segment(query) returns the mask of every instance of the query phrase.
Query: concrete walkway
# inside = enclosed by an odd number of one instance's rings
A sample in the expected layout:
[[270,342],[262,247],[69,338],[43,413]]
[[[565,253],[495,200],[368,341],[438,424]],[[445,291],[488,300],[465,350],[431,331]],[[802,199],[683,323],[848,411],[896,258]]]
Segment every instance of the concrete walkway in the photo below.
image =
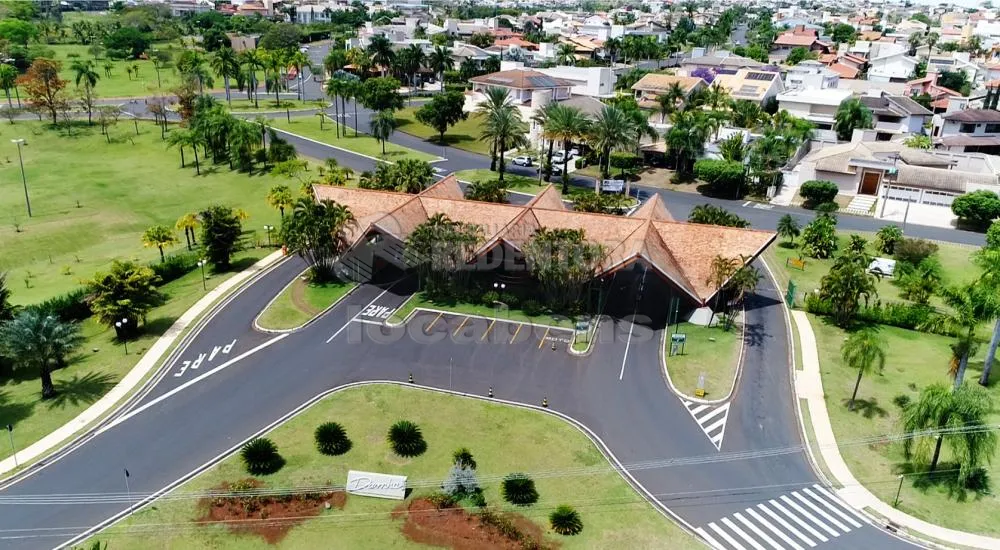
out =
[[73,419],[29,446],[18,451],[15,455],[0,461],[0,476],[15,469],[15,456],[19,466],[23,467],[67,441],[78,432],[100,419],[109,412],[141,384],[148,374],[156,368],[171,349],[178,337],[219,299],[256,274],[280,260],[283,256],[280,250],[267,256],[245,270],[228,278],[206,294],[190,308],[182,314],[150,348],[117,385],[101,398]]
[[795,372],[795,388],[797,397],[806,400],[818,448],[818,452],[835,482],[843,487],[837,491],[838,495],[852,506],[860,510],[868,508],[911,534],[920,534],[944,543],[973,548],[990,549],[1000,548],[1000,539],[941,527],[906,514],[882,501],[864,487],[853,475],[840,453],[827,410],[821,378],[818,352],[814,333],[806,313],[801,311],[791,311],[800,339],[803,370]]

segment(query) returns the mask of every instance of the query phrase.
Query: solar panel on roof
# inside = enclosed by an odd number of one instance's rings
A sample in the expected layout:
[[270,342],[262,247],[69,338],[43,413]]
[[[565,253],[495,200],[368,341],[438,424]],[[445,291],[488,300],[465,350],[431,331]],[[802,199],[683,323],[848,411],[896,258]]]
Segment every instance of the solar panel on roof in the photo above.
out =
[[743,85],[737,93],[743,95],[757,95],[757,87],[752,85]]
[[746,77],[747,80],[752,80],[769,81],[774,78],[774,73],[749,72]]
[[496,82],[505,84],[509,84],[513,81],[511,79],[502,77],[491,76],[486,79],[492,82]]
[[531,76],[526,79],[532,87],[556,87],[555,81],[551,78],[547,76]]

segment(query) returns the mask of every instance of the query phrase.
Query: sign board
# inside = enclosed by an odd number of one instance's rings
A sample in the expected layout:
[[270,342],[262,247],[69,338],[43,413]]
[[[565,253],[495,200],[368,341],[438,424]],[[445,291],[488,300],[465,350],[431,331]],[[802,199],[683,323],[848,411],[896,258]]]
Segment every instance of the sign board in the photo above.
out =
[[346,491],[353,494],[381,498],[401,500],[405,499],[407,477],[404,476],[349,470],[347,480]]
[[612,192],[619,193],[624,191],[625,181],[621,180],[608,179],[602,181],[601,186],[601,191],[606,192]]
[[786,261],[786,266],[789,267],[801,270],[801,271],[805,271],[806,261],[800,258],[788,258]]
[[897,260],[879,257],[872,260],[868,268],[870,272],[879,276],[893,277],[896,265],[896,261]]

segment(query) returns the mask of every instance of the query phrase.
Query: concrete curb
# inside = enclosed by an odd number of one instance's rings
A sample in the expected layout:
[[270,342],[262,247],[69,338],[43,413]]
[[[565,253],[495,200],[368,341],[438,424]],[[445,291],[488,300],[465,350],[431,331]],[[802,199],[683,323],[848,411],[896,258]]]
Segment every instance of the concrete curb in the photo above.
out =
[[666,339],[669,332],[665,330],[661,338],[661,342],[658,353],[662,369],[669,387],[672,392],[683,400],[690,401],[696,403],[710,405],[719,405],[731,400],[734,393],[739,384],[743,369],[746,346],[746,311],[744,304],[743,309],[743,315],[744,321],[742,325],[740,353],[737,362],[737,369],[728,393],[725,397],[712,400],[694,397],[680,391],[673,383],[668,370],[665,351],[666,343]]
[[298,275],[277,293],[255,317],[252,324],[254,329],[260,332],[270,334],[276,334],[291,333],[299,331],[312,324],[331,310],[342,301],[355,292],[361,285],[357,283],[338,299],[304,323],[288,329],[273,329],[264,327],[259,324],[259,319],[285,291],[289,289],[309,268],[306,268],[303,272]]
[[273,422],[192,471],[159,490],[142,499],[128,510],[122,511],[57,547],[57,549],[71,548],[102,530],[115,524],[156,500],[172,492],[185,483],[196,477],[236,452],[247,442],[254,438],[262,436],[298,416],[326,397],[345,390],[374,385],[393,385],[412,388],[448,395],[506,405],[552,415],[568,423],[577,429],[595,445],[611,466],[635,491],[666,519],[671,520],[693,538],[710,547],[697,533],[692,525],[661,503],[631,475],[602,439],[585,425],[568,415],[540,406],[414,384],[393,380],[371,380],[348,383],[320,393]]
[[[376,162],[380,162],[388,164],[395,164],[395,162],[368,155],[348,149],[323,142],[282,129],[272,127],[273,130],[300,139],[314,143],[318,145],[328,147],[347,153],[355,155],[372,160]],[[429,164],[446,161],[448,159],[438,156],[427,163]],[[412,150],[418,153],[429,154],[422,151]],[[401,148],[406,146],[399,145]]]
[[186,329],[197,322],[201,314],[208,310],[221,298],[248,279],[275,264],[283,257],[280,251],[276,251],[257,262],[249,268],[228,278],[215,288],[207,293],[177,319],[150,347],[142,357],[112,389],[89,407],[68,422],[32,444],[16,453],[18,466],[14,467],[14,455],[0,461],[0,475],[18,469],[30,469],[31,463],[65,442],[79,432],[102,418],[121,402],[129,397],[131,392],[144,381],[151,372],[161,364],[161,359],[170,352],[173,345]]

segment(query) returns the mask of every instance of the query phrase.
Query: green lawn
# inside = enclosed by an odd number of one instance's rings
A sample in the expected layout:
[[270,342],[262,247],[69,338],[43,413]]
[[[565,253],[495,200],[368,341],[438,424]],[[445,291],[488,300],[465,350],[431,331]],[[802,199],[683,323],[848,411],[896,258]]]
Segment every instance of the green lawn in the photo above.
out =
[[231,93],[232,100],[228,103],[223,99],[219,100],[223,103],[227,104],[234,113],[259,112],[270,112],[290,110],[291,112],[306,110],[322,109],[326,107],[329,102],[325,100],[298,100],[292,97],[282,97],[279,103],[274,100],[273,95],[266,96],[266,98],[262,95],[257,102],[257,107],[254,101],[245,99],[245,95],[234,89]]
[[669,337],[665,340],[664,353],[667,369],[674,387],[685,395],[693,396],[697,387],[699,377],[703,372],[705,376],[705,399],[721,399],[727,396],[734,384],[742,342],[742,332],[740,326],[734,326],[728,331],[719,326],[706,327],[683,322],[675,332],[686,334],[686,340],[683,353],[679,355],[669,356],[671,346]]
[[[149,60],[110,61],[114,64],[109,78],[106,74],[103,66],[109,60],[105,58],[95,59],[87,52],[88,46],[77,44],[42,45],[47,49],[51,49],[55,54],[55,59],[62,62],[61,77],[71,82],[66,88],[75,94],[75,73],[69,68],[74,60],[93,60],[95,70],[101,78],[94,90],[99,98],[119,98],[149,96],[160,93],[166,94],[182,82],[173,62],[166,68],[159,69],[159,82],[153,62]],[[175,61],[183,51],[179,44],[154,44],[153,49],[170,51]],[[130,76],[126,68],[138,64],[139,72]],[[222,82],[218,81],[216,86],[222,89]]]
[[[897,474],[907,470],[901,443],[872,443],[868,438],[901,433],[901,409],[892,402],[896,396],[905,395],[915,402],[922,387],[934,382],[951,384],[946,372],[951,353],[949,347],[953,340],[946,337],[883,326],[880,331],[887,344],[888,356],[883,376],[867,376],[861,380],[855,412],[848,411],[847,404],[857,378],[856,372],[843,365],[839,351],[846,333],[821,318],[810,315],[811,324],[816,334],[827,406],[841,452],[856,478],[885,502],[892,503],[898,486]],[[911,476],[904,482],[899,507],[902,511],[946,527],[997,536],[1000,528],[995,519],[1000,513],[1000,501],[995,494],[978,498],[973,494],[967,494],[964,501],[957,493],[950,493],[948,482],[931,483],[920,476]],[[966,384],[975,384],[981,371],[985,349],[983,345],[978,356],[971,361],[966,376]],[[950,470],[952,455],[945,444],[942,453],[940,470]],[[995,458],[988,471],[994,485],[1000,477],[1000,461]],[[995,375],[989,390],[996,404],[1000,404],[1000,388]],[[1000,423],[1000,410],[985,421],[990,424]]]
[[[553,416],[497,404],[397,386],[369,386],[341,392],[325,399],[270,434],[287,463],[278,473],[260,478],[267,487],[344,486],[348,469],[408,475],[408,484],[416,488],[410,499],[431,493],[448,474],[453,450],[464,446],[471,450],[478,464],[477,472],[488,504],[507,509],[499,495],[498,478],[515,471],[527,473],[561,471],[568,475],[534,475],[540,499],[535,505],[514,510],[540,525],[550,540],[567,550],[590,548],[702,548],[700,544],[654,510],[614,472],[594,445],[575,428]],[[273,546],[254,534],[233,533],[222,525],[191,524],[202,516],[205,504],[198,504],[198,493],[247,477],[238,456],[232,456],[170,494],[170,498],[140,511],[95,537],[116,547],[172,549],[191,548],[247,549],[260,548],[310,549],[315,548],[428,548],[407,540],[400,531],[405,519],[391,514],[401,504],[397,501],[348,495],[344,510],[331,509],[292,528],[285,538]],[[428,446],[426,453],[413,459],[398,458],[387,446],[384,435],[392,422],[404,418],[419,424]],[[339,457],[323,456],[314,449],[313,429],[327,420],[342,423],[354,444],[349,452]],[[562,537],[549,531],[547,515],[555,505],[572,504],[579,511],[584,528],[578,536]],[[177,528],[162,529],[167,523]]]
[[[489,143],[479,140],[482,130],[482,122],[479,115],[470,113],[466,120],[461,121],[448,129],[445,135],[445,144],[454,147],[483,155],[490,155]],[[398,130],[439,144],[437,131],[430,127],[422,124],[416,120],[415,111],[420,107],[408,107],[396,112],[396,119],[399,125]]]
[[[70,358],[68,366],[52,374],[58,395],[53,400],[40,401],[41,384],[37,372],[0,370],[0,422],[13,424],[15,443],[19,449],[23,449],[69,421],[99,399],[124,377],[145,352],[173,323],[182,314],[204,295],[200,270],[195,270],[183,277],[163,286],[162,290],[167,294],[169,301],[149,313],[146,328],[140,336],[128,342],[128,356],[124,352],[124,347],[114,339],[114,330],[101,325],[93,317],[82,323],[81,330],[86,339],[75,356]],[[234,272],[247,267],[272,251],[265,249],[252,249],[236,254],[233,267]],[[232,273],[208,274],[207,283],[209,291],[229,277]],[[0,445],[0,460],[11,455],[9,445]]]
[[[544,190],[548,184],[544,180],[540,186],[537,178],[513,174],[505,173],[504,180],[508,190],[534,195]],[[499,174],[488,169],[469,169],[455,172],[456,177],[460,180],[473,183],[497,179]],[[578,196],[594,192],[593,188],[570,185],[567,193],[563,195],[566,200],[572,200]],[[551,183],[561,192],[561,180],[554,177]],[[629,208],[637,202],[634,198],[630,198]]]
[[[173,225],[180,216],[216,203],[244,209],[250,216],[243,226],[256,233],[250,240],[264,240],[264,224],[279,225],[278,212],[267,205],[265,198],[268,188],[279,182],[273,178],[230,171],[227,164],[213,165],[203,159],[201,176],[196,176],[193,166],[181,169],[179,153],[161,141],[159,129],[152,122],[140,122],[138,137],[131,121],[123,121],[111,129],[112,143],[108,144],[98,127],[75,126],[70,138],[63,129],[54,130],[38,122],[20,122],[0,127],[0,181],[9,183],[0,187],[0,272],[7,272],[15,304],[33,303],[70,290],[117,258],[156,261],[159,252],[141,245],[140,236],[151,224]],[[25,138],[29,144],[22,151],[34,218],[27,218],[16,149],[11,138]],[[184,237],[178,232],[179,247],[183,247]]]
[[434,156],[388,142],[385,145],[385,155],[382,154],[382,144],[367,134],[361,133],[355,136],[353,128],[341,126],[341,130],[346,130],[346,136],[342,133],[338,139],[334,125],[328,118],[323,124],[323,130],[320,129],[320,121],[317,116],[304,117],[292,118],[290,122],[284,118],[273,118],[270,123],[276,128],[300,135],[314,140],[368,156],[391,161],[407,158],[422,160],[428,162],[439,159]]
[[257,322],[261,327],[274,330],[283,330],[297,328],[321,313],[355,287],[357,283],[349,282],[337,282],[316,284],[306,281],[304,275],[295,280],[279,294],[273,302],[261,314]]
[[[474,315],[493,318],[498,316],[494,306],[455,301],[437,302],[429,299],[421,291],[411,297],[407,302],[394,313],[393,322],[399,322],[406,318],[412,311],[419,308],[449,311],[463,314]],[[501,317],[517,322],[550,326],[574,330],[576,319],[558,315],[545,313],[531,317],[518,308],[510,308],[501,314]]]

